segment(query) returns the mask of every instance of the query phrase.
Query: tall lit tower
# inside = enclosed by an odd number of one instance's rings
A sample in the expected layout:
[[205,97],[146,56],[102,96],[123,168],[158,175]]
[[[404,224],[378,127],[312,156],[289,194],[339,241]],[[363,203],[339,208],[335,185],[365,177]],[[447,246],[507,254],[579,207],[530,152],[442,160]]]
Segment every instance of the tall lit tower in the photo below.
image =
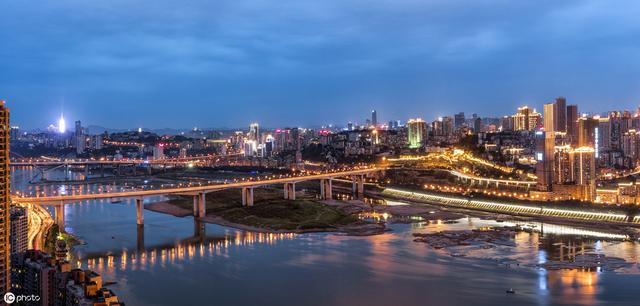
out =
[[257,142],[258,143],[260,143],[260,137],[259,124],[257,123],[253,123],[251,124],[250,125],[249,136],[249,140],[253,140]]
[[10,136],[9,109],[5,107],[5,102],[0,100],[0,218],[1,222],[0,231],[0,296],[3,296],[9,289],[9,281],[10,261],[9,257],[10,251],[10,226],[9,222],[10,217],[9,206],[10,182],[9,151]]
[[371,122],[374,127],[377,126],[378,122],[377,118],[377,114],[376,110],[372,110],[371,118]]

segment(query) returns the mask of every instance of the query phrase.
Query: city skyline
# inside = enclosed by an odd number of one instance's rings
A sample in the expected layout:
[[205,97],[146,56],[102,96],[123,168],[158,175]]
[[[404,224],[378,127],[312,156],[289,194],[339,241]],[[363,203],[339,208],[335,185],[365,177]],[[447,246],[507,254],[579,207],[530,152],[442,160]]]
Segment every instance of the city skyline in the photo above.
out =
[[[191,6],[176,6],[160,1],[152,9],[129,3],[113,2],[96,7],[64,0],[30,9],[14,2],[3,5],[7,16],[24,16],[3,18],[0,37],[13,44],[1,51],[0,98],[11,102],[16,113],[13,122],[27,128],[42,126],[63,111],[67,117],[113,128],[144,126],[161,129],[171,119],[171,126],[245,126],[244,122],[259,121],[266,126],[343,123],[361,118],[367,109],[377,109],[382,118],[407,119],[419,115],[428,120],[462,110],[487,116],[505,115],[502,110],[524,105],[541,106],[560,94],[587,110],[614,103],[621,108],[635,109],[640,99],[633,73],[638,70],[637,63],[622,60],[637,50],[635,17],[640,7],[633,2],[616,9],[597,1],[538,2],[534,4],[494,2],[472,3],[454,3],[442,1],[398,3],[379,1],[363,6],[353,2],[296,3],[277,8],[266,4],[194,2]],[[174,104],[182,105],[169,112],[165,111]]]

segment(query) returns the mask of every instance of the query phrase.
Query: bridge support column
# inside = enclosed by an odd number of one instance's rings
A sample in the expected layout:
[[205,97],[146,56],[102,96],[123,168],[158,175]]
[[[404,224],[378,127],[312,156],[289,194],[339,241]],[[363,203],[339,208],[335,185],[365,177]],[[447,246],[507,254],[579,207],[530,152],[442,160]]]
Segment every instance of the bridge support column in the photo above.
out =
[[296,196],[295,183],[285,183],[284,186],[284,199],[293,200],[297,199],[296,198]]
[[69,179],[69,166],[67,163],[64,167],[65,175],[65,181],[68,181]]
[[89,175],[89,165],[87,165],[89,164],[85,165],[84,170],[84,176],[85,180],[87,180]]
[[197,216],[198,218],[202,218],[206,217],[206,193],[203,192],[198,194],[198,203]]
[[354,176],[353,179],[352,189],[353,193],[359,197],[360,196],[364,194],[364,176],[362,175],[357,175],[359,176]]
[[254,202],[253,192],[253,188],[247,187],[246,188],[242,188],[242,202],[243,206],[253,206]]
[[321,179],[320,182],[320,187],[321,199],[324,200],[328,200],[332,199],[332,179]]
[[100,163],[100,168],[101,176],[103,179],[105,175],[104,172],[104,164]]
[[142,196],[141,198],[136,198],[136,203],[137,221],[137,225],[144,225],[144,218],[143,211],[144,207],[143,203],[144,203]]
[[55,206],[55,220],[56,224],[61,232],[65,232],[65,207],[64,203],[61,203]]

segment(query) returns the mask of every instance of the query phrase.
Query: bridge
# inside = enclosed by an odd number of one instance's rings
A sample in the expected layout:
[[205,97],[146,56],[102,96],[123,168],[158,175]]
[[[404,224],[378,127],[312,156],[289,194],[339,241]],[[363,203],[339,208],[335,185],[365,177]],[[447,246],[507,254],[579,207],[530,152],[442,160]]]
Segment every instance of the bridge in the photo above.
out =
[[363,195],[365,177],[384,170],[383,168],[371,167],[352,168],[352,169],[279,178],[275,178],[199,186],[126,191],[90,194],[25,197],[13,196],[11,201],[18,204],[50,205],[55,207],[55,221],[60,228],[64,230],[64,214],[65,204],[72,204],[90,200],[132,198],[136,198],[137,225],[144,225],[143,206],[145,196],[182,195],[193,196],[193,212],[194,218],[203,219],[206,215],[206,194],[227,189],[242,189],[242,206],[254,206],[254,189],[265,186],[274,185],[284,185],[284,199],[295,200],[296,196],[296,183],[300,182],[316,180],[320,181],[320,195],[321,199],[327,200],[332,198],[333,179],[347,177],[351,179],[353,184],[353,192],[359,195]]
[[23,159],[12,159],[10,163],[11,167],[26,166],[58,166],[62,165],[75,166],[98,165],[140,165],[157,164],[161,165],[168,164],[181,164],[194,162],[221,159],[219,158],[236,157],[243,155],[241,154],[230,154],[226,155],[210,155],[194,156],[153,160],[141,159],[123,159],[117,160],[95,159],[57,159],[47,158]]
[[172,166],[176,167],[181,166],[186,167],[194,164],[211,166],[220,162],[236,160],[244,154],[235,153],[234,154],[193,156],[152,160],[142,159],[120,159],[116,160],[98,159],[60,159],[44,157],[36,158],[30,158],[12,159],[10,163],[10,167],[32,167],[41,168],[42,178],[45,178],[47,171],[64,167],[65,181],[69,181],[69,171],[71,167],[80,167],[84,169],[84,178],[87,179],[91,168],[99,168],[101,177],[104,177],[104,168],[109,167],[113,168],[114,173],[121,174],[123,167],[130,166],[136,167],[141,166],[146,167],[148,174],[151,174],[152,167],[159,167],[165,170],[167,166]]

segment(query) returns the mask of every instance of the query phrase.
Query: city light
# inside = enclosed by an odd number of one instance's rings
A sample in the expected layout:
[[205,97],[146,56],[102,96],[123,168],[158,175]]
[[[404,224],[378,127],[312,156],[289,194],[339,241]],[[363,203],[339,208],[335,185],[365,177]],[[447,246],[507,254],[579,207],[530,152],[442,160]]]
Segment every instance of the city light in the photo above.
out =
[[66,122],[62,113],[58,122],[58,132],[62,134],[64,134],[66,131]]

